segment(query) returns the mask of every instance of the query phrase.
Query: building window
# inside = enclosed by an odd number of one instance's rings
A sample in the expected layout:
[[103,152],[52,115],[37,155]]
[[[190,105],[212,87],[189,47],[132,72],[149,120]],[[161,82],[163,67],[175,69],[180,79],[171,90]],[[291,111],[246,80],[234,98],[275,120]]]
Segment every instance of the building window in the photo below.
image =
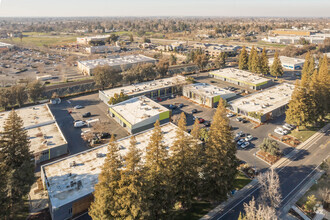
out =
[[123,127],[126,127],[126,125],[123,121]]
[[72,214],[72,208],[69,209],[69,214]]

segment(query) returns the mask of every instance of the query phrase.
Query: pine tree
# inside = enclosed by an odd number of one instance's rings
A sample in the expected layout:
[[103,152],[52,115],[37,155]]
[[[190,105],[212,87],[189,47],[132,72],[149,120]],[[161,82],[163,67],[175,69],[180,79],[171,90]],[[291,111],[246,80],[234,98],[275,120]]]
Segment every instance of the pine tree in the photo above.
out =
[[171,178],[173,186],[175,186],[175,195],[176,201],[180,204],[182,208],[187,209],[191,208],[191,204],[196,193],[197,186],[198,180],[198,168],[195,163],[195,157],[193,149],[193,141],[191,137],[185,134],[186,128],[186,117],[184,112],[182,112],[178,124],[178,128],[176,132],[176,137],[172,147],[171,148],[172,153],[171,160],[171,168],[172,166]]
[[144,192],[143,191],[144,184],[143,175],[142,177],[143,172],[141,164],[141,154],[140,150],[136,146],[137,142],[134,136],[131,136],[129,149],[127,153],[124,157],[123,167],[124,167],[121,171],[121,180],[119,181],[118,198],[117,204],[120,206],[118,211],[121,219],[129,219],[134,220],[141,219],[145,218],[146,214],[145,211],[146,211],[144,202],[146,201]]
[[261,69],[261,73],[264,75],[270,74],[269,73],[270,71],[268,58],[266,53],[266,49],[264,47],[263,49],[260,60]]
[[198,119],[196,119],[193,125],[193,127],[191,131],[191,134],[194,139],[199,139],[200,129],[200,127]]
[[169,215],[169,211],[173,208],[174,203],[173,194],[172,195],[173,189],[169,181],[169,172],[168,151],[163,143],[163,135],[161,130],[159,120],[154,125],[153,133],[150,138],[150,141],[146,149],[145,174],[146,185],[145,190],[146,199],[148,215],[148,219],[163,219]]
[[120,218],[120,214],[119,212],[120,208],[118,203],[119,197],[118,192],[119,186],[119,182],[121,177],[120,172],[120,168],[122,167],[122,163],[120,159],[119,149],[115,141],[114,135],[112,135],[108,148],[108,152],[103,165],[102,170],[98,178],[98,182],[95,186],[94,196],[94,200],[91,205],[89,210],[89,214],[93,220],[97,220],[110,219]]
[[278,52],[276,51],[274,56],[274,60],[272,66],[271,64],[270,73],[271,75],[276,77],[277,78],[278,76],[282,76],[284,72],[283,71],[282,65],[280,60]]
[[239,69],[244,70],[248,70],[249,66],[248,65],[248,61],[249,59],[245,46],[244,46],[241,51],[240,53],[239,60]]
[[226,54],[223,52],[221,52],[219,56],[216,58],[215,63],[216,68],[220,68],[220,69],[225,67],[226,65]]
[[34,157],[29,150],[30,144],[26,130],[23,129],[23,121],[13,109],[9,114],[9,115],[5,123],[3,131],[0,136],[0,159],[1,157],[0,166],[2,171],[1,176],[6,176],[6,179],[1,179],[2,188],[0,196],[6,195],[6,198],[0,198],[0,200],[5,201],[1,206],[1,211],[7,218],[12,219],[14,214],[22,208],[23,197],[27,195],[35,179],[34,174],[34,164],[30,159]]
[[314,105],[313,105],[314,107],[311,114],[313,119],[313,120],[311,121],[316,122],[321,118],[322,118],[323,113],[322,112],[322,99],[320,87],[320,83],[318,80],[318,73],[317,69],[315,69],[313,74],[312,75],[308,87],[309,85],[309,92]]
[[320,87],[320,96],[322,100],[321,103],[323,104],[320,106],[322,109],[322,113],[321,117],[323,118],[329,113],[330,103],[330,85],[329,74],[328,63],[328,59],[326,55],[325,54],[323,58],[320,63],[319,61],[319,66],[318,79]]
[[258,64],[258,53],[256,49],[255,49],[253,45],[252,47],[249,58],[248,63],[248,67],[249,71],[256,73],[257,72]]
[[306,53],[305,60],[302,71],[302,75],[307,75],[309,79],[311,77],[314,71],[315,67],[315,62],[313,57],[309,51]]
[[206,143],[205,158],[205,163],[203,167],[203,179],[204,181],[203,186],[206,198],[213,201],[219,201],[226,198],[227,194],[233,187],[233,183],[236,176],[237,172],[238,161],[236,157],[236,146],[233,140],[233,136],[230,129],[228,119],[225,115],[226,111],[222,98],[219,102],[217,109],[213,117],[213,122],[210,128],[208,142]]

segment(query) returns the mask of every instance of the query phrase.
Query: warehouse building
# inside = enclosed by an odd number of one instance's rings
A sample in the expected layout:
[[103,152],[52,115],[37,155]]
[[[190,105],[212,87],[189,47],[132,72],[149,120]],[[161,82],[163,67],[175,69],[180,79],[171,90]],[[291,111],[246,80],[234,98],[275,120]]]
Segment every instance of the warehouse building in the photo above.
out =
[[260,122],[264,122],[281,115],[285,113],[286,108],[291,98],[291,96],[294,90],[294,85],[283,83],[284,84],[277,85],[270,88],[235,100],[229,103],[231,109],[235,112],[246,116],[255,121]]
[[134,65],[145,63],[151,63],[155,64],[157,61],[156,59],[152,58],[142,55],[129,55],[127,56],[117,57],[101,59],[82,61],[78,61],[77,64],[79,70],[85,75],[93,75],[93,70],[98,66],[108,66],[115,70],[119,72],[126,70],[130,68]]
[[[52,219],[57,220],[69,219],[87,211],[93,199],[94,186],[98,181],[98,177],[100,173],[108,151],[107,145],[103,145],[47,164],[41,167],[41,176],[44,186],[48,193],[49,201],[49,208]],[[168,123],[160,126],[163,134],[163,144],[169,148],[173,145],[176,136],[177,126],[171,123]],[[146,152],[146,148],[149,143],[153,130],[151,129],[134,135],[137,142],[137,148],[141,150],[142,156],[143,158]],[[116,141],[120,150],[119,153],[123,156],[127,153],[130,142],[130,136]]]
[[[68,153],[68,145],[66,140],[54,118],[48,106],[49,105],[37,105],[37,106],[22,108],[15,110],[18,115],[22,118],[23,122],[23,126],[27,133],[28,137],[30,141],[30,150],[34,156],[34,160],[36,164],[52,159],[59,157]],[[5,121],[8,117],[10,111],[0,113],[0,131],[3,131],[3,126]]]
[[111,53],[120,52],[121,48],[118,46],[108,46],[104,45],[102,46],[93,46],[86,48],[86,52],[91,54],[106,53]]
[[212,71],[209,73],[212,77],[244,87],[249,88],[254,90],[258,90],[266,88],[272,85],[274,85],[273,84],[272,80],[259,76],[250,72],[232,68],[224,68],[226,69],[221,69],[214,71]]
[[[295,70],[301,70],[305,61],[304,59],[295,58],[283,56],[281,56],[279,57],[282,64],[282,67],[286,69]],[[272,65],[274,58],[270,58],[269,61],[269,65]]]
[[193,84],[187,85],[183,87],[183,96],[184,96],[198,103],[212,108],[217,106],[219,102],[220,98],[227,100],[236,96],[236,94],[235,93],[228,90],[222,89],[218,87],[209,84],[203,83],[197,83]]
[[10,50],[14,48],[14,45],[1,42],[0,43],[0,52],[6,51]]
[[162,124],[170,122],[171,111],[154,101],[150,99],[145,96],[138,96],[140,97],[135,97],[119,103],[114,105],[110,106],[109,110],[109,114],[122,126],[130,133],[133,134],[152,128],[157,120]]
[[176,94],[182,91],[182,87],[186,82],[185,77],[181,76],[172,77],[156,80],[125,86],[102,91],[99,91],[99,97],[106,105],[112,96],[113,98],[115,94],[119,95],[121,93],[130,97],[135,97],[143,95],[149,98],[153,99],[172,96],[170,95]]
[[97,36],[85,37],[77,38],[77,44],[87,45],[88,44],[92,41],[100,41],[104,42],[111,36],[109,35],[99,35]]

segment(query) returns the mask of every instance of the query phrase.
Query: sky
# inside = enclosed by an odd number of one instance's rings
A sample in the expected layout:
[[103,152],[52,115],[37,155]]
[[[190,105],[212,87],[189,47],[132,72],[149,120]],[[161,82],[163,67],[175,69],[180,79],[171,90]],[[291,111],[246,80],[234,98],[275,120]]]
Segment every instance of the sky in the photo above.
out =
[[0,17],[47,17],[106,16],[110,17],[115,16],[253,16],[251,17],[262,16],[291,17],[330,17],[330,0],[160,0],[67,0],[0,0]]

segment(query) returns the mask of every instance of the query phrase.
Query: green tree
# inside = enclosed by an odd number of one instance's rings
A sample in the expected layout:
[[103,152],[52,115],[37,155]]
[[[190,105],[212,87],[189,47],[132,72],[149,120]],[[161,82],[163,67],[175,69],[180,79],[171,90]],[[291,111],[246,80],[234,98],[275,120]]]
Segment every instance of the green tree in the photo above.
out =
[[239,60],[239,69],[243,70],[247,70],[249,69],[248,62],[249,59],[248,54],[245,47],[244,45],[240,53]]
[[307,199],[306,204],[305,202],[304,208],[306,211],[310,213],[314,211],[313,210],[317,202],[316,199],[316,198],[314,194],[307,197]]
[[94,220],[113,219],[120,218],[118,199],[119,200],[118,188],[119,190],[119,182],[121,177],[120,170],[122,164],[119,153],[119,149],[115,140],[114,135],[112,135],[108,148],[108,152],[100,174],[98,178],[98,182],[95,186],[94,196],[94,200],[91,205],[89,209],[89,214],[92,218]]
[[274,140],[268,139],[270,138],[264,138],[262,143],[263,144],[259,145],[260,150],[261,150],[270,154],[274,156],[279,156],[281,153],[279,148],[279,144]]
[[173,54],[171,54],[170,59],[169,61],[170,65],[176,65],[177,63],[177,57]]
[[254,63],[253,63],[255,59],[256,54],[257,56],[256,49],[255,50],[254,46],[252,46],[249,57],[248,58],[248,70],[252,72],[254,72],[253,69],[253,67]]
[[6,88],[2,88],[1,90],[0,88],[0,107],[1,107],[6,109],[9,105],[11,103],[10,98],[11,100],[11,95],[10,91]]
[[209,59],[209,57],[205,54],[200,54],[196,56],[194,62],[200,69],[201,70],[202,70],[207,66]]
[[196,119],[193,125],[193,127],[191,131],[191,134],[194,139],[199,139],[200,129],[200,127],[198,119]]
[[321,117],[323,118],[329,113],[330,103],[330,82],[329,77],[330,73],[328,67],[328,59],[326,55],[325,54],[323,58],[319,64],[319,68],[318,77],[320,92],[321,101],[322,105],[320,106],[322,110],[322,114]]
[[229,125],[229,121],[225,114],[226,112],[224,104],[222,98],[219,102],[218,106],[213,118],[209,133],[209,138],[206,144],[205,157],[205,163],[203,167],[203,186],[206,198],[213,201],[220,201],[226,198],[228,193],[233,187],[233,185],[237,172],[238,161],[236,157],[236,146],[233,140],[233,136]]
[[132,44],[134,41],[134,39],[133,34],[130,34],[130,39],[129,39]]
[[264,47],[261,55],[261,56],[259,60],[260,60],[261,72],[263,75],[268,75],[270,71],[268,58],[266,54],[266,50]]
[[305,60],[302,71],[302,75],[307,75],[309,79],[310,79],[314,71],[315,67],[315,62],[313,57],[310,52],[309,50],[306,54],[305,59]]
[[284,72],[283,71],[282,64],[280,60],[278,52],[276,51],[274,56],[274,60],[272,66],[271,64],[270,73],[271,75],[276,77],[277,78],[279,77],[277,76],[282,76]]
[[118,83],[121,79],[121,75],[120,73],[109,66],[98,66],[94,69],[93,74],[93,78],[95,82],[95,85],[103,90],[107,87],[112,86],[113,86]]
[[215,63],[216,68],[219,68],[220,69],[225,67],[226,65],[226,59],[227,57],[226,53],[222,52],[221,52],[219,56],[216,58]]
[[172,147],[171,148],[172,155],[171,158],[171,168],[172,166],[171,178],[173,186],[175,186],[174,191],[176,200],[180,205],[183,209],[187,209],[191,208],[193,198],[196,194],[197,190],[198,176],[198,167],[196,167],[194,151],[193,150],[193,141],[191,137],[186,134],[186,117],[184,112],[182,112],[178,123],[178,128],[176,132],[176,137]]
[[15,100],[19,105],[20,108],[28,99],[28,95],[27,92],[25,88],[25,86],[19,84],[14,86],[13,86],[11,91]]
[[6,198],[1,197],[0,200],[1,207],[0,215],[6,216],[3,219],[14,219],[14,215],[20,210],[24,201],[23,197],[29,193],[31,186],[35,180],[34,173],[34,162],[31,160],[33,156],[30,151],[30,143],[28,139],[27,131],[23,127],[23,121],[13,109],[9,114],[9,115],[4,125],[3,131],[0,136],[0,159],[1,175],[6,177],[5,179],[1,179],[1,184],[0,195]]
[[28,85],[28,94],[30,98],[34,103],[40,98],[41,98],[41,97],[43,93],[45,88],[44,87],[38,80],[37,80],[29,84]]
[[118,203],[120,207],[118,211],[121,219],[129,219],[133,220],[142,219],[146,216],[145,210],[146,212],[145,205],[146,199],[143,191],[144,183],[143,174],[143,170],[141,164],[141,154],[140,150],[136,146],[137,142],[135,136],[131,136],[130,141],[130,145],[127,153],[124,157],[123,167],[121,171],[121,180],[119,181],[118,198]]
[[169,61],[164,59],[161,59],[156,65],[156,69],[160,76],[162,77],[166,76],[168,71],[169,65]]
[[109,38],[107,40],[108,43],[115,43],[119,38],[119,36],[113,33],[114,34],[111,34]]
[[147,196],[146,203],[147,201],[148,219],[164,219],[168,216],[170,211],[173,207],[174,203],[173,193],[173,188],[170,184],[169,177],[169,158],[168,151],[163,143],[163,136],[158,119],[154,126],[153,132],[150,138],[150,141],[146,149],[145,172],[146,187],[145,188],[145,195]]

